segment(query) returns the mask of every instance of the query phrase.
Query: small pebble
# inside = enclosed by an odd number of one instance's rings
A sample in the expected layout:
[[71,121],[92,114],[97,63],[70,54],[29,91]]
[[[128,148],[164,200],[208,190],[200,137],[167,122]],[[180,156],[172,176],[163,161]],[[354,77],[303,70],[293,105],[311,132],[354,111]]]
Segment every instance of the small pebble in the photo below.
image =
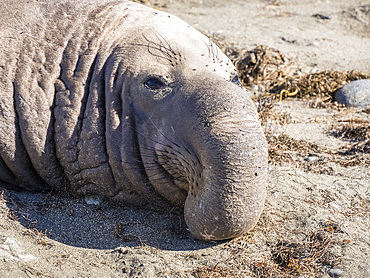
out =
[[350,82],[338,90],[335,97],[337,102],[346,106],[350,106],[364,108],[370,108],[370,79],[361,79],[363,80],[358,80]]
[[332,201],[329,205],[339,211],[341,211],[341,209],[340,205],[337,204],[333,202]]
[[330,275],[328,276],[334,277],[338,277],[342,276],[343,272],[343,271],[337,268],[332,268],[334,269],[330,269],[328,273]]
[[305,159],[307,162],[313,162],[318,160],[318,157],[314,156],[310,156]]
[[102,198],[98,196],[86,196],[84,199],[86,203],[86,204],[91,205],[100,205],[102,201]]
[[265,92],[265,88],[263,86],[253,85],[252,86],[248,86],[247,88],[244,87],[245,90],[249,97],[251,97],[253,99],[257,99],[259,96],[264,94]]

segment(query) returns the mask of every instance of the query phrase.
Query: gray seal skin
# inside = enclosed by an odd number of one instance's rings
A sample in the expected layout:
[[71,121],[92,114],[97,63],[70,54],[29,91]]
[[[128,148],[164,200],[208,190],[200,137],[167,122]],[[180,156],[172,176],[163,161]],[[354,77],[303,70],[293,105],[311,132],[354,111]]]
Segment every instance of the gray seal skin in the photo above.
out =
[[261,213],[265,197],[265,186],[267,166],[267,146],[254,105],[243,89],[236,84],[238,80],[234,66],[215,44],[186,23],[174,16],[128,1],[86,0],[69,2],[58,0],[33,1],[3,0],[0,10],[2,19],[0,25],[0,185],[6,188],[36,191],[53,190],[73,193],[81,196],[94,195],[136,206],[143,206],[150,203],[160,207],[177,206],[184,207],[185,220],[194,237],[204,240],[219,240],[232,238],[247,232],[255,225]]

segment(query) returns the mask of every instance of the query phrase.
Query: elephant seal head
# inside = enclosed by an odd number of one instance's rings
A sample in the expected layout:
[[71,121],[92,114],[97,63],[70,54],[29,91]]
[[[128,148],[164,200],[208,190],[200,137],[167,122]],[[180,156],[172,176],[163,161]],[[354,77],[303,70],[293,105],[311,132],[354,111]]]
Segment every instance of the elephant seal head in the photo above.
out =
[[254,105],[244,89],[239,86],[237,72],[231,62],[214,43],[183,21],[171,15],[153,10],[150,14],[146,12],[127,16],[124,24],[131,27],[122,31],[125,35],[123,39],[112,42],[112,54],[107,58],[105,78],[106,96],[106,104],[110,112],[107,118],[107,146],[116,180],[129,181],[136,191],[155,203],[163,198],[178,206],[184,206],[185,221],[194,237],[204,240],[221,240],[235,237],[249,231],[256,223],[260,215],[265,197],[265,184],[267,164],[267,147]]

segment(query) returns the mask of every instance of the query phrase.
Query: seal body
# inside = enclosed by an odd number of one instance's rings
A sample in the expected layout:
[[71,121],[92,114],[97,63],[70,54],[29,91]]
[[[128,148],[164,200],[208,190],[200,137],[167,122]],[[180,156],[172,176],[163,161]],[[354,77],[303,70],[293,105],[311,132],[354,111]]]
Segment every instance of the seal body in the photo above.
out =
[[258,220],[264,203],[267,162],[267,147],[254,105],[243,89],[238,86],[237,72],[230,61],[215,44],[183,21],[174,16],[128,1],[105,1],[84,0],[76,2],[63,0],[25,1],[5,0],[0,9],[3,19],[0,25],[0,185],[7,188],[35,191],[53,190],[81,195],[97,195],[116,201],[139,206],[149,203],[163,207],[171,205],[183,206],[187,225],[195,237],[206,240],[217,240],[235,237],[250,230]]

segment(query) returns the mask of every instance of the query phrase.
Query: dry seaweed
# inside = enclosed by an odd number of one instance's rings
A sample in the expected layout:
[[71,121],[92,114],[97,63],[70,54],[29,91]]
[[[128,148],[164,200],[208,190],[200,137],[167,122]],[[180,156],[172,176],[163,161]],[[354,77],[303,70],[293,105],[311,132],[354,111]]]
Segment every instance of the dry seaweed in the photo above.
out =
[[369,159],[366,159],[362,154],[370,154],[370,122],[364,121],[357,122],[352,120],[347,123],[343,125],[333,126],[328,133],[333,136],[342,139],[351,140],[351,143],[343,147],[339,148],[337,153],[342,156],[351,156],[352,159],[348,159],[340,164],[344,166],[348,166],[357,165],[360,161],[364,161],[364,163],[369,163]]
[[275,109],[276,100],[272,97],[259,97],[256,103],[256,106],[257,110],[262,126],[266,127],[268,122],[272,121],[280,125],[282,125],[290,123],[293,121],[292,117],[289,113]]
[[[321,148],[316,144],[303,140],[297,140],[288,136],[284,134],[271,134],[267,136],[269,147],[268,151],[269,157],[269,163],[273,165],[280,165],[289,164],[301,169],[305,171],[320,174],[334,175],[334,171],[332,167],[327,165],[327,162],[333,161],[328,157],[323,158],[322,155],[323,153],[328,152],[332,153],[332,151]],[[313,156],[317,159],[311,162],[306,159],[310,156]],[[347,159],[344,161],[348,161]]]
[[324,71],[308,74],[303,74],[300,70],[295,61],[284,55],[280,51],[266,46],[261,45],[250,51],[240,51],[234,47],[224,48],[225,53],[229,56],[239,71],[239,76],[244,86],[262,85],[266,91],[276,99],[289,96],[293,96],[297,98],[303,98],[316,99],[313,103],[313,107],[327,107],[327,104],[333,102],[335,93],[340,88],[351,81],[370,78],[370,73],[364,73],[356,71],[346,71],[342,72],[336,71]]
[[46,246],[50,248],[51,247],[55,245],[47,236],[47,232],[45,229],[45,232],[40,231],[34,228],[33,229],[29,229],[27,230],[22,234],[30,236],[35,239],[38,244]]
[[321,149],[319,148],[317,144],[305,141],[306,140],[297,140],[290,137],[283,133],[284,134],[267,134],[266,136],[268,141],[269,147],[269,162],[272,164],[281,164],[282,162],[291,163],[297,161],[293,159],[291,154],[294,152],[299,152],[302,157],[306,157],[310,154],[318,153]]
[[360,124],[350,123],[345,125],[338,128],[333,128],[331,132],[331,135],[337,137],[341,139],[352,139],[364,141],[365,140],[369,140],[370,138],[370,123]]
[[261,84],[266,87],[266,91],[278,84],[282,83],[287,78],[291,76],[299,77],[299,72],[297,64],[279,51],[275,49],[261,45],[252,50],[240,53],[236,50],[226,49],[226,53],[230,55],[240,74],[240,78],[243,84],[247,86]]
[[[348,145],[344,147],[341,147],[338,151],[339,154],[344,155],[356,155],[362,153],[370,153],[370,140],[365,140],[367,141],[358,142],[351,144]],[[361,156],[355,156],[359,159],[361,159]],[[350,161],[347,162],[347,163],[348,164]]]
[[[359,165],[366,165],[370,164],[370,157],[366,154],[370,154],[370,122],[365,119],[349,117],[350,110],[342,110],[346,108],[340,108],[339,111],[345,112],[343,116],[334,127],[334,124],[327,133],[332,136],[342,139],[351,140],[347,145],[335,150],[320,147],[316,144],[303,140],[297,140],[284,134],[277,134],[270,127],[270,123],[274,124],[283,125],[293,122],[292,116],[288,113],[274,108],[277,101],[273,96],[268,97],[259,97],[256,103],[257,111],[262,124],[265,130],[265,135],[267,139],[269,148],[269,163],[275,165],[290,164],[309,172],[332,175],[335,173],[332,167],[328,165],[328,162],[333,162],[345,167]],[[313,161],[307,158],[313,155]]]
[[[331,175],[335,174],[335,173],[332,167],[328,165],[329,162],[333,162],[345,167],[360,165],[370,165],[370,157],[362,155],[365,154],[370,153],[370,140],[362,141],[350,144],[340,148],[337,150],[333,150],[320,147],[316,144],[303,140],[297,140],[288,136],[285,134],[271,134],[267,133],[266,135],[268,143],[269,163],[273,165],[280,165],[289,164],[308,172]],[[316,158],[314,161],[307,161],[309,156]]]
[[328,253],[325,252],[332,243],[331,238],[328,234],[321,230],[318,230],[311,234],[308,239],[303,242],[298,243],[285,240],[278,241],[273,248],[272,257],[275,263],[280,267],[286,270],[285,273],[293,274],[312,273],[312,269],[314,269],[316,273],[321,268],[323,264],[333,267],[338,264],[338,260]]
[[308,74],[304,74],[298,78],[291,77],[280,83],[271,88],[271,92],[277,94],[282,90],[287,90],[291,92],[298,90],[296,97],[301,98],[313,98],[326,99],[326,101],[330,101],[334,99],[336,91],[343,86],[349,82],[357,80],[370,78],[370,74],[356,71],[347,71],[343,72],[335,71],[324,71],[316,73]]
[[271,241],[271,253],[267,256],[262,257],[251,265],[251,269],[256,277],[297,277],[301,275],[308,274],[312,277],[316,277],[322,273],[323,267],[332,268],[341,264],[341,258],[334,254],[329,250],[335,246],[342,246],[347,244],[351,241],[347,239],[338,240],[334,240],[334,235],[342,232],[341,231],[339,224],[331,220],[321,224],[321,227],[306,235],[302,241],[298,242],[291,238],[297,238],[278,234],[280,239]]
[[263,126],[266,125],[267,121],[272,118],[273,113],[272,109],[274,108],[275,104],[274,100],[270,97],[264,98],[260,97],[256,103],[256,106],[260,121]]
[[[271,252],[262,254],[258,258],[250,257],[248,250],[248,245],[254,243],[248,243],[248,238],[239,238],[231,241],[227,247],[229,251],[230,255],[225,261],[219,262],[213,265],[205,265],[194,270],[192,274],[197,277],[201,278],[206,277],[242,277],[251,276],[264,278],[267,277],[297,277],[300,275],[308,274],[314,278],[323,273],[323,267],[330,268],[334,268],[341,264],[341,258],[331,252],[331,248],[335,246],[342,246],[347,244],[351,241],[347,239],[335,240],[334,235],[341,233],[340,226],[335,222],[330,220],[322,224],[320,227],[306,235],[302,241],[298,242],[294,241],[295,236],[288,237],[280,232],[271,236]],[[277,224],[267,220],[265,228],[270,230],[279,231],[281,230],[272,227]]]
[[235,277],[235,273],[233,273],[232,269],[224,268],[216,264],[215,266],[209,266],[205,265],[194,270],[192,274],[196,277],[199,278],[206,278],[231,277]]

